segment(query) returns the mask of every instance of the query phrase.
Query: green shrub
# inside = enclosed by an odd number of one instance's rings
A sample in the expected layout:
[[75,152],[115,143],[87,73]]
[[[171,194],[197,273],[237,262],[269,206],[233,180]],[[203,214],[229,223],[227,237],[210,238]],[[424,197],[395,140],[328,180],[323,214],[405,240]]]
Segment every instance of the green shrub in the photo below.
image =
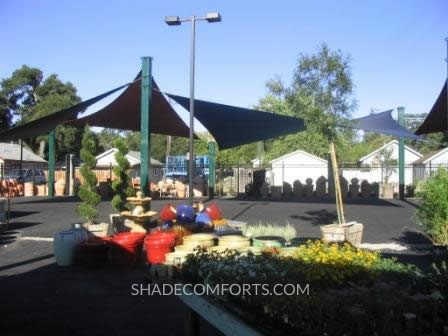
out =
[[128,154],[128,149],[126,145],[122,139],[117,139],[114,141],[114,145],[118,150],[115,155],[115,159],[118,165],[113,169],[114,173],[117,178],[112,184],[112,188],[115,194],[111,202],[113,208],[119,212],[124,211],[129,209],[126,198],[134,195],[134,191],[130,184],[131,184],[131,179],[128,173],[130,166],[129,162],[126,157],[127,152]]
[[[229,251],[223,253],[198,251],[186,257],[186,262],[181,266],[179,274],[184,283],[200,283],[212,286],[219,284],[249,284],[249,291],[242,294],[223,293],[215,295],[215,299],[228,302],[227,306],[238,306],[234,311],[251,313],[249,320],[254,321],[256,327],[260,327],[263,334],[329,335],[436,335],[443,331],[445,316],[441,308],[441,302],[414,288],[416,274],[412,268],[395,260],[381,257],[378,253],[360,250],[347,245],[311,243],[297,248],[297,253],[292,257],[284,257],[266,253],[259,255]],[[272,290],[277,285],[299,284],[303,290],[309,284],[309,292],[296,295],[262,295],[253,288],[261,284]],[[410,328],[404,321],[404,315],[415,316],[414,325]],[[442,275],[437,283],[443,283],[447,275]],[[269,329],[262,328],[275,328],[275,334]],[[333,274],[343,274],[336,278]]]
[[95,218],[97,218],[98,214],[97,205],[101,202],[101,197],[96,191],[97,178],[93,170],[96,166],[96,157],[95,159],[96,145],[93,135],[88,125],[85,128],[82,141],[82,148],[80,152],[80,156],[83,163],[80,169],[81,176],[83,177],[83,181],[80,187],[78,194],[82,202],[77,206],[77,213],[86,220],[89,224],[93,223]]
[[440,168],[435,175],[429,178],[425,184],[423,190],[418,194],[422,199],[422,204],[417,210],[417,217],[419,222],[423,227],[425,231],[434,243],[440,245],[448,245],[448,169]]

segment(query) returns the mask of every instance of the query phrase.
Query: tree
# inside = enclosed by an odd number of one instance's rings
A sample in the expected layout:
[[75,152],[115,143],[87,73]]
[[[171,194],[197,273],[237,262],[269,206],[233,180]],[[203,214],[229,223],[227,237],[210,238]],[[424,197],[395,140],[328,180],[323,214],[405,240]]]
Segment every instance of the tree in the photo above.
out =
[[397,168],[393,167],[397,165],[397,160],[392,158],[393,154],[393,148],[387,149],[388,148],[384,148],[378,152],[375,156],[374,159],[374,163],[379,165],[381,166],[383,183],[387,184],[389,181],[390,176],[395,172]]
[[88,124],[85,128],[82,140],[82,148],[80,154],[81,159],[83,163],[80,169],[80,172],[83,179],[79,192],[79,196],[82,202],[79,205],[77,209],[78,214],[85,219],[89,224],[93,224],[94,219],[98,217],[98,212],[97,207],[101,200],[100,196],[96,191],[97,178],[93,170],[96,166],[96,160],[95,155],[96,149],[95,140]]
[[317,53],[310,55],[300,54],[294,72],[292,83],[287,87],[279,78],[269,80],[266,84],[268,92],[264,98],[260,99],[257,108],[263,110],[284,115],[292,116],[305,119],[306,125],[306,131],[285,136],[265,142],[266,156],[269,159],[282,155],[297,149],[302,149],[319,156],[325,156],[328,152],[328,145],[330,141],[334,141],[338,149],[339,157],[344,157],[346,152],[351,148],[354,137],[354,132],[346,128],[337,127],[346,123],[356,105],[353,95],[353,83],[351,77],[350,57],[339,51],[333,51],[325,44],[318,46]]
[[[16,124],[22,124],[48,115],[78,103],[81,101],[76,89],[70,82],[63,83],[54,73],[45,79],[41,70],[24,65],[19,69],[15,70],[10,78],[3,79],[1,82],[0,97],[0,128],[4,128],[12,126],[13,117],[17,119]],[[59,126],[56,128],[57,150],[57,159],[63,159],[66,154],[79,152],[80,147],[80,140],[82,136],[82,128],[77,128],[70,126]],[[38,150],[40,155],[44,157],[45,144],[47,139],[45,135],[34,139],[25,139],[34,150]]]
[[112,200],[111,204],[114,209],[120,212],[125,210],[129,210],[126,198],[133,196],[134,192],[133,188],[130,185],[131,179],[128,174],[130,166],[129,162],[126,157],[126,155],[128,152],[127,146],[122,138],[118,138],[113,142],[114,147],[118,149],[115,155],[115,159],[118,165],[114,169],[114,173],[117,178],[112,184],[112,188],[115,194]]

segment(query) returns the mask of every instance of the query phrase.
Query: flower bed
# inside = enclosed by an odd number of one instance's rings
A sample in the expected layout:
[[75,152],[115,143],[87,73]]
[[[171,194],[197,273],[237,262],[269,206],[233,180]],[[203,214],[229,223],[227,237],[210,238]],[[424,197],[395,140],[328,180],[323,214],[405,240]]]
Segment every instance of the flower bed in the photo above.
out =
[[[183,265],[180,274],[183,282],[195,284],[206,284],[212,286],[219,284],[247,284],[250,289],[241,294],[221,293],[214,297],[227,305],[235,307],[246,315],[252,317],[247,320],[256,320],[258,325],[270,329],[269,333],[312,335],[370,335],[443,334],[444,327],[448,325],[446,310],[446,301],[442,296],[430,295],[436,289],[418,269],[381,256],[377,253],[364,251],[354,248],[347,244],[341,245],[310,242],[306,245],[298,247],[290,257],[282,257],[274,253],[264,253],[258,256],[250,253],[242,254],[232,250],[224,253],[199,251],[189,256]],[[255,284],[264,284],[271,290],[276,285],[299,284],[303,290],[308,284],[309,294],[296,292],[296,295],[264,295],[256,290]]]

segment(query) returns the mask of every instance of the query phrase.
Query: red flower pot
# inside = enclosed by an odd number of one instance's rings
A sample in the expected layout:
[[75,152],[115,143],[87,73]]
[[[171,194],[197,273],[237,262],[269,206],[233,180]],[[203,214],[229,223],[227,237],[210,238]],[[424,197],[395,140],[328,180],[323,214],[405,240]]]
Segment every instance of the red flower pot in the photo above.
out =
[[171,252],[176,240],[176,234],[171,231],[153,231],[145,240],[145,244],[148,262],[152,264],[160,264],[165,262],[165,255],[170,252]]
[[160,212],[160,219],[165,222],[166,221],[172,220],[176,219],[177,215],[176,209],[174,205],[170,204],[164,205]]
[[108,242],[110,246],[109,253],[109,261],[114,265],[121,267],[132,267],[136,262],[141,251],[142,244],[146,233],[125,232],[114,235]]
[[215,220],[217,220],[223,218],[223,214],[222,212],[216,204],[216,203],[213,202],[205,208],[205,211],[208,215],[212,221]]

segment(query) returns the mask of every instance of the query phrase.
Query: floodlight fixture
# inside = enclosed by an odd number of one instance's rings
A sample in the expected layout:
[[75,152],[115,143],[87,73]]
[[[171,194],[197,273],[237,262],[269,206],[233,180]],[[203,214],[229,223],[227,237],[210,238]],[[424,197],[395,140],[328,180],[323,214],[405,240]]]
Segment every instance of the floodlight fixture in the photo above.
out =
[[178,16],[166,16],[165,19],[166,24],[172,26],[176,25],[180,25],[181,23],[180,17]]
[[206,14],[206,19],[209,23],[220,22],[221,22],[221,16],[219,12],[211,12]]

